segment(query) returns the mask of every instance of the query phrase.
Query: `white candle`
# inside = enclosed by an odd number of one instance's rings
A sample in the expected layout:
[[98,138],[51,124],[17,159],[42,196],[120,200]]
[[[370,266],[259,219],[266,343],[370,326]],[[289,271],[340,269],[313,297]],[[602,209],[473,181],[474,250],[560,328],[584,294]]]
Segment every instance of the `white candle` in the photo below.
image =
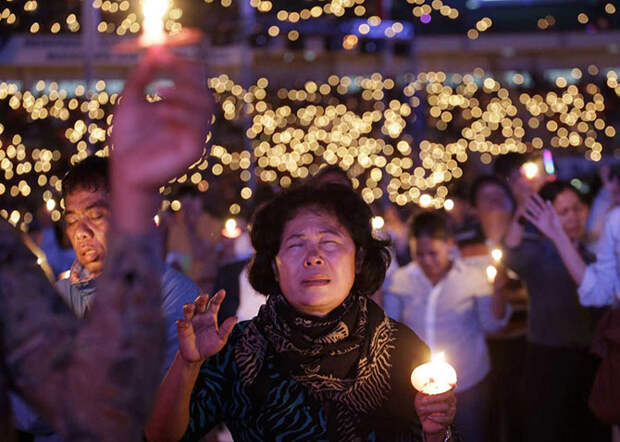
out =
[[445,361],[444,353],[440,353],[431,357],[431,362],[416,367],[412,373],[411,378],[411,382],[415,389],[425,394],[434,395],[443,393],[451,389],[457,383],[457,374],[453,367]]
[[495,266],[491,265],[486,268],[486,272],[488,283],[493,284],[494,283],[498,272]]
[[144,18],[143,25],[143,32],[140,38],[140,42],[145,46],[160,45],[165,43],[166,39],[166,35],[164,29],[164,17],[170,6],[170,0],[143,0],[143,14]]

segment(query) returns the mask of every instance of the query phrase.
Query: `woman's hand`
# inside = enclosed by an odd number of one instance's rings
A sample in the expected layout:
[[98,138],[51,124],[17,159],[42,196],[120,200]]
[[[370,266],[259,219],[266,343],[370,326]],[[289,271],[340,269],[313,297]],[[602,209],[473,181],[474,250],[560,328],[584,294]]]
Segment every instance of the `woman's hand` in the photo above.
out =
[[539,196],[534,194],[526,201],[523,216],[540,230],[544,235],[553,240],[564,231],[560,220],[550,201],[545,201]]
[[207,358],[216,354],[224,347],[237,320],[236,316],[226,319],[222,325],[218,326],[217,315],[225,295],[225,291],[221,290],[211,298],[206,294],[201,295],[192,303],[183,305],[184,319],[177,321],[177,327],[179,346],[179,353],[185,362],[202,364]]
[[435,395],[428,395],[421,392],[417,393],[415,399],[415,409],[422,425],[423,431],[427,434],[432,434],[439,433],[444,434],[448,427],[454,420],[456,412],[456,398],[454,392],[454,388],[444,393]]

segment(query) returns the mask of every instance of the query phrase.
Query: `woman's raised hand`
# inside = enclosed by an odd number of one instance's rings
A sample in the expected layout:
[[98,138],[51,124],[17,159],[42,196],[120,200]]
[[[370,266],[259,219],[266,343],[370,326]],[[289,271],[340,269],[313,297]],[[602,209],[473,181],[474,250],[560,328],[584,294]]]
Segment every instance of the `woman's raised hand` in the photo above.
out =
[[221,305],[225,297],[225,292],[221,289],[211,298],[206,294],[200,295],[193,303],[185,304],[183,308],[184,318],[177,321],[177,329],[180,354],[184,361],[190,363],[201,363],[208,358],[218,353],[224,346],[237,321],[236,317],[227,318],[219,327],[217,316]]
[[550,201],[545,201],[539,196],[534,193],[525,203],[525,209],[523,212],[523,216],[534,225],[546,236],[552,239],[562,232],[564,231],[560,220]]

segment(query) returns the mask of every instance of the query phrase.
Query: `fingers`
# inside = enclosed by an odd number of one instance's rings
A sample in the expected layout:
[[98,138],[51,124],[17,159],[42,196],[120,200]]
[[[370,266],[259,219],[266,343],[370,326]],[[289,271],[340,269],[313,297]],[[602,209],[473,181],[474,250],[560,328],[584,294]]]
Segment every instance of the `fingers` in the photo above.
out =
[[209,300],[209,296],[206,294],[202,294],[196,298],[194,302],[195,307],[197,313],[202,314],[206,312],[206,310]]
[[432,395],[425,394],[421,392],[418,392],[419,400],[420,404],[424,405],[428,404],[441,403],[445,402],[452,401],[456,404],[456,398],[454,394],[454,387],[452,389],[440,394]]
[[221,337],[223,341],[227,341],[230,334],[234,328],[234,327],[237,322],[237,317],[235,316],[236,317],[231,317],[225,320],[221,326],[220,327],[218,333],[220,337]]
[[162,98],[164,103],[171,102],[176,102],[185,105],[194,109],[203,111],[210,114],[213,110],[213,100],[211,94],[204,88],[200,89],[191,85],[182,85],[168,86],[159,88],[158,93]]
[[528,199],[525,205],[526,208],[525,213],[529,212],[535,216],[540,216],[540,215],[544,210],[546,206],[545,204],[540,202],[532,197]]
[[187,321],[191,321],[191,320],[194,316],[196,308],[196,307],[195,303],[189,303],[183,305],[183,311],[184,319]]
[[160,47],[152,47],[147,53],[130,75],[127,80],[125,89],[123,94],[126,98],[144,100],[144,92],[148,84],[151,83],[159,72],[170,78],[177,84],[182,84],[195,87],[200,90],[205,91],[206,87],[205,81],[206,75],[200,63],[175,55],[164,48]]
[[191,321],[191,320],[180,319],[176,321],[177,331],[178,336],[188,336],[194,333],[193,327]]
[[444,415],[432,415],[428,416],[428,419],[438,424],[447,426],[448,425],[452,424],[454,420],[454,416]]
[[453,405],[446,402],[436,403],[428,405],[421,405],[419,412],[424,415],[428,415],[436,413],[445,414],[449,412]]
[[524,211],[523,216],[525,219],[533,224],[538,227],[540,226],[539,219],[538,217],[534,216],[527,212],[525,212]]
[[165,128],[173,132],[182,131],[191,136],[196,138],[197,142],[196,144],[197,148],[201,148],[209,128],[208,119],[206,119],[202,111],[190,108],[174,103],[158,102],[153,109],[151,115],[157,119],[158,125],[167,127]]
[[209,313],[213,315],[217,316],[218,313],[222,303],[225,298],[225,290],[219,290],[211,299],[209,302],[208,309]]
[[188,303],[183,305],[183,309],[184,319],[190,321],[195,315],[208,313],[216,316],[222,303],[225,298],[225,290],[220,290],[212,297],[210,299],[208,294],[201,294],[195,299],[193,303]]
[[147,86],[153,79],[157,72],[161,70],[161,65],[165,64],[165,60],[172,56],[163,48],[162,47],[151,48],[128,77],[122,95],[124,101],[129,100],[144,100],[144,92]]

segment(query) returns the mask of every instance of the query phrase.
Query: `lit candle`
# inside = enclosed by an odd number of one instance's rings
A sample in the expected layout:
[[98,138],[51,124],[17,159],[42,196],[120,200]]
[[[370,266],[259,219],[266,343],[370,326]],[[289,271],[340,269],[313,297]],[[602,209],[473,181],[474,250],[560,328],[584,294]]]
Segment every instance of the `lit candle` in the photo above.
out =
[[379,230],[383,228],[385,223],[383,217],[379,216],[375,216],[371,218],[371,223],[373,230]]
[[420,207],[424,208],[428,208],[432,204],[433,200],[431,196],[427,194],[422,194],[419,199],[419,203]]
[[144,18],[143,25],[143,32],[140,38],[140,43],[145,46],[161,45],[165,43],[166,39],[166,35],[164,29],[164,17],[170,6],[170,0],[143,0],[143,14]]
[[156,214],[153,219],[156,226],[159,227],[160,225],[160,215],[158,214]]
[[445,356],[443,352],[432,356],[431,361],[415,368],[412,373],[411,378],[411,382],[415,389],[425,394],[432,395],[440,394],[449,390],[455,386],[457,382],[457,374],[453,367],[445,361]]
[[496,248],[491,251],[491,255],[495,263],[500,263],[501,260],[503,256],[503,253],[501,249],[497,248]]
[[527,162],[522,165],[521,169],[524,175],[528,180],[532,180],[533,179],[537,176],[539,172],[539,168],[537,164],[533,162]]
[[494,283],[498,272],[495,266],[491,265],[486,268],[486,272],[488,283],[493,284]]
[[222,235],[227,238],[232,239],[239,237],[241,234],[241,229],[239,228],[236,219],[231,218],[226,220],[224,228],[222,230]]
[[142,0],[142,9],[144,19],[142,25],[142,33],[138,39],[128,39],[115,46],[116,50],[123,53],[139,51],[154,46],[164,46],[169,47],[195,44],[202,39],[202,33],[200,30],[183,28],[179,31],[172,34],[165,33],[164,19],[168,11],[172,5],[172,0]]

